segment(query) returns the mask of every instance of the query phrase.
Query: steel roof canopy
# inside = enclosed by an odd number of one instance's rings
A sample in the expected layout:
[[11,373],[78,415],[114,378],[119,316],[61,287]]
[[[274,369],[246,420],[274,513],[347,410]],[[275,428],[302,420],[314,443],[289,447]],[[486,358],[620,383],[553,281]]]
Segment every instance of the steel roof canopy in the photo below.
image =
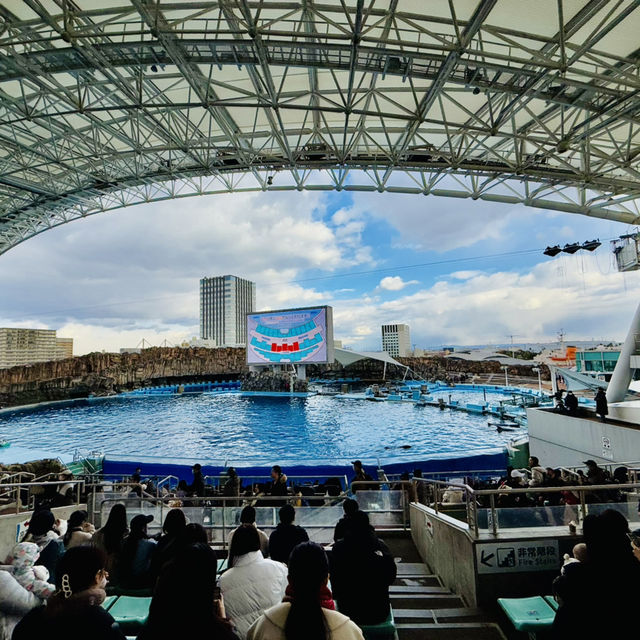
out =
[[502,202],[583,214],[634,224],[640,223],[640,79],[639,66],[640,0],[306,0],[221,0],[217,2],[142,0],[6,0],[0,8],[0,253],[43,231],[78,218],[139,203],[201,194],[261,190],[346,190],[428,194]]

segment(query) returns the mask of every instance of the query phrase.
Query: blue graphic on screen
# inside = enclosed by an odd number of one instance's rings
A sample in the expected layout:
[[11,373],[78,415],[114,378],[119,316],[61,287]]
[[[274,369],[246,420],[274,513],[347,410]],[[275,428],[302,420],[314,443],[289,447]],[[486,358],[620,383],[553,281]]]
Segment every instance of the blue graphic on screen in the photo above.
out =
[[310,363],[327,362],[327,320],[325,308],[317,308],[247,315],[248,355],[248,364]]

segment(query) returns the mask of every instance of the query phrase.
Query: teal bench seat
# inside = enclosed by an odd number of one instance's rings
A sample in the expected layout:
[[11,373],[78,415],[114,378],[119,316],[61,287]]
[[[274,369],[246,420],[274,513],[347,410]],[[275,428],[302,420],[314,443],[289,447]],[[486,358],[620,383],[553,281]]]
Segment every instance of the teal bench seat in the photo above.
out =
[[384,622],[374,625],[359,625],[366,640],[392,640],[397,637],[395,623],[392,610],[390,609],[389,615]]
[[557,611],[559,607],[559,603],[556,600],[554,596],[550,595],[545,595],[547,596],[544,596],[545,601],[555,610],[553,611]]
[[146,623],[149,613],[149,609],[151,601],[151,597],[142,597],[120,596],[116,602],[110,607],[109,612],[120,626],[125,635],[131,634],[142,627]]
[[499,598],[498,603],[514,626],[517,631],[528,632],[531,634],[544,631],[549,630],[553,624],[555,617],[555,611],[547,602],[543,597],[539,596],[524,598]]
[[118,599],[118,595],[110,595],[112,596],[107,596],[101,606],[106,610],[108,611]]

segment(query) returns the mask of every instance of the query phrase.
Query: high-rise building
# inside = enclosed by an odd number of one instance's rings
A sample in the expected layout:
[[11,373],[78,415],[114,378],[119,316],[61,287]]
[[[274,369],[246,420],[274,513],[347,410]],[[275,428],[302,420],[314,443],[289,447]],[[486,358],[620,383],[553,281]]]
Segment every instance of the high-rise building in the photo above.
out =
[[73,346],[73,339],[57,338],[55,330],[41,329],[7,328],[0,328],[0,368],[5,368],[33,363],[60,359],[72,356]]
[[59,359],[73,358],[73,338],[56,338],[56,346]]
[[404,324],[388,324],[382,326],[382,350],[390,354],[389,355],[397,357],[407,357],[411,355],[411,351],[410,330],[408,325]]
[[200,337],[204,340],[214,340],[217,346],[246,346],[247,339],[246,328],[246,315],[255,311],[256,303],[256,283],[231,275],[200,279]]

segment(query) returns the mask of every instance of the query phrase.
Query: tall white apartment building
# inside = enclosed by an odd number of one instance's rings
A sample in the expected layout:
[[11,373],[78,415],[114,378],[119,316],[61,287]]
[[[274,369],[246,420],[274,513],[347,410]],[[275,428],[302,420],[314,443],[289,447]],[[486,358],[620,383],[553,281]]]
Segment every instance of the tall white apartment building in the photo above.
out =
[[15,328],[0,328],[0,368],[5,368],[39,362],[50,361],[72,356],[73,346],[73,339],[56,338],[56,330]]
[[200,279],[200,337],[204,340],[213,340],[217,346],[246,346],[247,339],[246,328],[246,314],[254,312],[256,307],[256,283],[231,275]]
[[406,357],[411,355],[410,327],[406,324],[388,324],[382,326],[382,350],[386,352],[393,357]]

